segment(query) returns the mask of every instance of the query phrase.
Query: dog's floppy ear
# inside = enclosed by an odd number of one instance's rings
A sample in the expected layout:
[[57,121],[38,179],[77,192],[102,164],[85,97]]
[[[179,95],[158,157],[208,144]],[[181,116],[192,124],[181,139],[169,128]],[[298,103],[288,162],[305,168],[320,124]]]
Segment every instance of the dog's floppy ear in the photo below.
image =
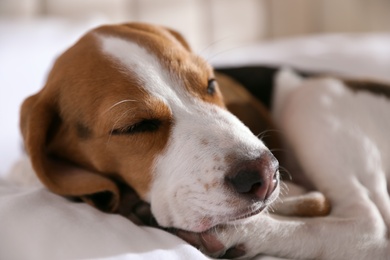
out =
[[66,158],[62,158],[51,151],[49,151],[48,147],[59,128],[62,120],[59,114],[56,100],[43,89],[41,92],[26,99],[23,104],[21,110],[21,119],[20,124],[25,146],[31,160],[34,169],[41,182],[53,192],[65,196],[73,198],[80,198],[86,202],[95,206],[105,211],[116,211],[119,203],[119,191],[117,186],[113,181],[86,168],[78,165]]

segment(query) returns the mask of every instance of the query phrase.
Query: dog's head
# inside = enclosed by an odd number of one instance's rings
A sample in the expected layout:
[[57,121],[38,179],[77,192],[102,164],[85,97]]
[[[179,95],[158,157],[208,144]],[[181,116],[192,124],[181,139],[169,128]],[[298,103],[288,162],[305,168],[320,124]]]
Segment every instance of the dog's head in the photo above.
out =
[[262,142],[234,116],[226,110],[213,70],[204,60],[192,53],[188,45],[178,33],[162,27],[134,23],[112,26],[103,26],[88,33],[56,61],[44,88],[24,102],[21,112],[21,127],[26,147],[35,170],[41,181],[52,191],[61,195],[79,198],[104,210],[115,212],[118,208],[120,192],[116,182],[122,182],[132,187],[143,200],[151,203],[152,211],[158,223],[163,226],[179,228],[199,232],[218,224],[246,217],[259,212],[276,198],[279,190],[278,179],[278,162]]

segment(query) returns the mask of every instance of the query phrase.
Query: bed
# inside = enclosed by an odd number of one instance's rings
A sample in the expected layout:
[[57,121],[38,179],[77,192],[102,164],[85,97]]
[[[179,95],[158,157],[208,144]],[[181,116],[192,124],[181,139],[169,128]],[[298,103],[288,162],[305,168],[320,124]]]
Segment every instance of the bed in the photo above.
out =
[[[54,20],[18,21],[0,20],[0,102],[1,124],[0,147],[0,259],[208,259],[203,254],[177,237],[158,229],[136,226],[121,216],[102,213],[91,207],[81,203],[74,203],[50,193],[43,187],[24,174],[28,172],[30,166],[24,153],[18,126],[18,112],[22,100],[42,87],[47,73],[55,57],[88,29],[105,21],[91,20],[82,23]],[[230,75],[244,85],[256,96],[268,105],[272,91],[273,75],[278,68],[288,66],[309,73],[329,73],[346,77],[372,79],[390,83],[390,33],[377,34],[332,34],[265,42],[252,45],[205,57],[219,70]],[[268,256],[260,256],[256,259],[276,259]]]

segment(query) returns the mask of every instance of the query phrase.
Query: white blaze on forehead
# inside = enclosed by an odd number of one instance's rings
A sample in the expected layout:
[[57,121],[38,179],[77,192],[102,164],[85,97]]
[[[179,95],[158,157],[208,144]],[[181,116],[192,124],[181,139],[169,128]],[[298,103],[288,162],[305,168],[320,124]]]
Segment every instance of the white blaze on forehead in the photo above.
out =
[[132,76],[137,78],[140,82],[140,87],[147,91],[149,94],[158,98],[171,107],[172,105],[184,107],[183,100],[187,99],[185,93],[181,90],[179,81],[174,79],[170,74],[167,68],[164,68],[156,56],[145,49],[136,43],[128,40],[117,37],[101,35],[97,35],[100,41],[103,53],[109,56],[113,61],[119,65],[125,74],[132,73]]

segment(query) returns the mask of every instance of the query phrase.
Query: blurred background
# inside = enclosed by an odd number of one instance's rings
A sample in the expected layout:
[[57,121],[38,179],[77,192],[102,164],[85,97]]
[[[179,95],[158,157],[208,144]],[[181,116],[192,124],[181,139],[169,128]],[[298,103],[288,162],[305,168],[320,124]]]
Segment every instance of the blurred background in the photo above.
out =
[[99,19],[109,22],[119,22],[136,20],[157,23],[169,26],[176,29],[184,34],[194,48],[204,48],[212,43],[219,42],[219,45],[236,46],[263,40],[302,35],[335,32],[363,32],[386,31],[390,30],[390,0],[241,0],[84,0],[0,0],[0,16],[15,19],[33,20],[38,18],[53,17],[70,19],[75,22],[81,22],[92,19]]
[[[150,0],[0,0],[0,148],[0,177],[20,155],[23,148],[18,127],[19,117],[18,113],[21,102],[28,96],[42,88],[47,74],[55,58],[89,29],[104,23],[114,23],[128,21],[144,21],[168,26],[182,33],[196,52],[204,56],[213,64],[231,64],[258,63],[262,61],[280,64],[298,65],[303,62],[306,67],[330,70],[335,67],[343,73],[353,72],[359,75],[375,76],[390,80],[390,0]],[[247,50],[246,55],[238,55],[236,50]],[[307,40],[293,41],[298,38]]]

